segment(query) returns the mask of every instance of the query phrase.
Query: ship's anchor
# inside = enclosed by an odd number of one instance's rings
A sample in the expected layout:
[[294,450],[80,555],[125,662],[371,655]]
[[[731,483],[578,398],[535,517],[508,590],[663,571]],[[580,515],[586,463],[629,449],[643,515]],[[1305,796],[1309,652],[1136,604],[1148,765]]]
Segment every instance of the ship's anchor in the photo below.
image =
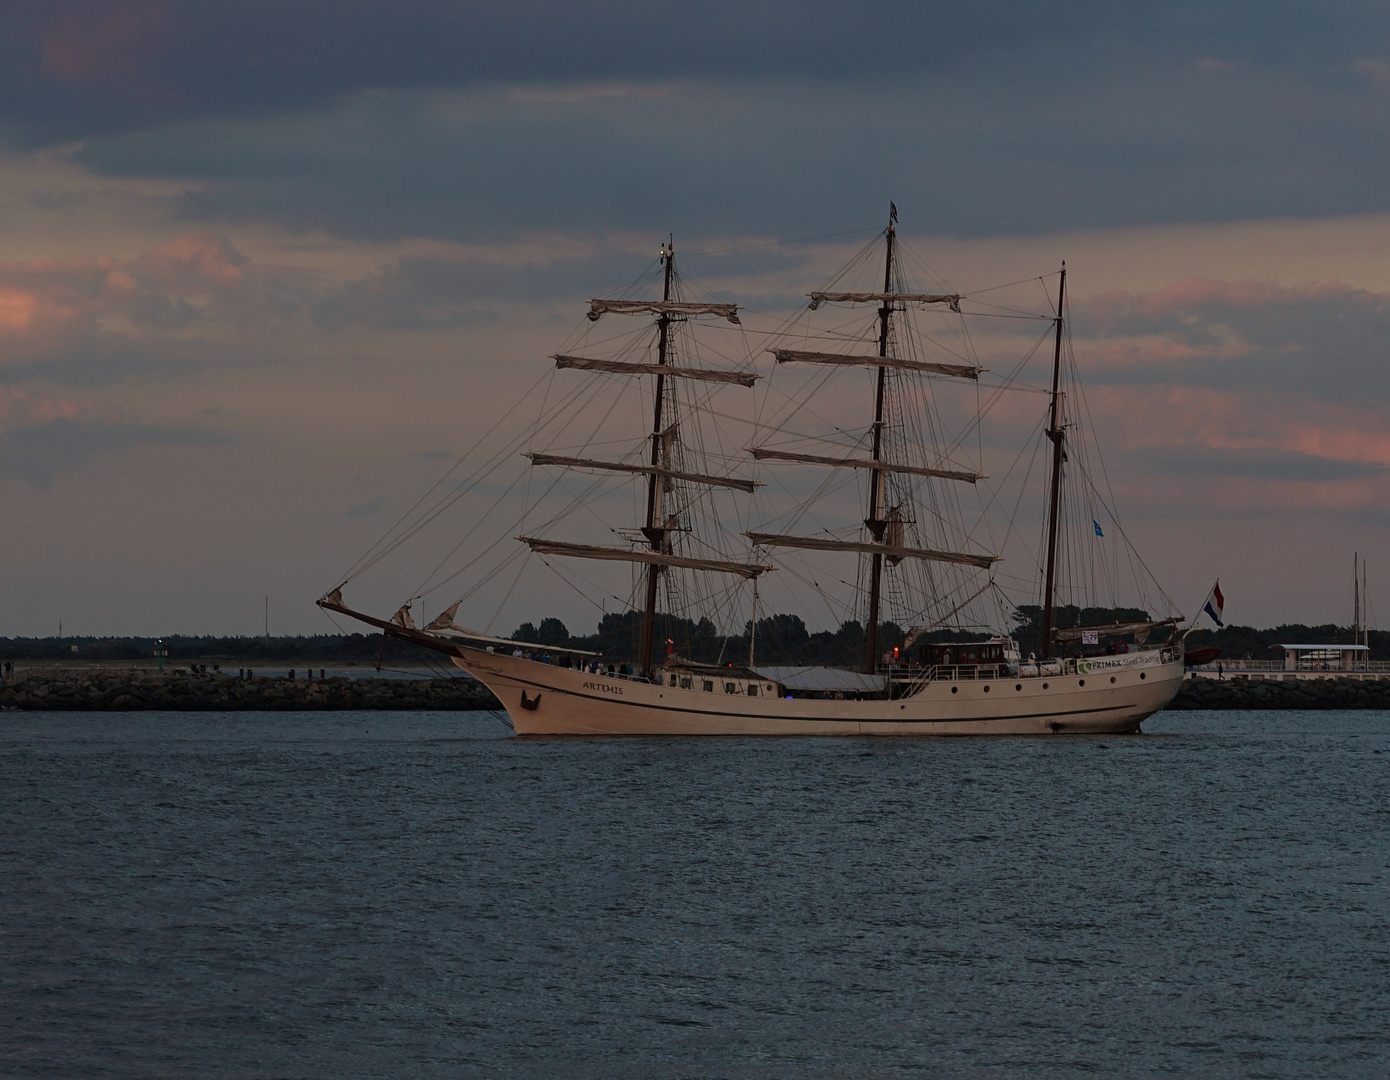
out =
[[523,688],[521,695],[521,699],[520,704],[522,708],[529,711],[533,711],[537,709],[542,695],[538,692],[534,699],[528,699],[526,692]]

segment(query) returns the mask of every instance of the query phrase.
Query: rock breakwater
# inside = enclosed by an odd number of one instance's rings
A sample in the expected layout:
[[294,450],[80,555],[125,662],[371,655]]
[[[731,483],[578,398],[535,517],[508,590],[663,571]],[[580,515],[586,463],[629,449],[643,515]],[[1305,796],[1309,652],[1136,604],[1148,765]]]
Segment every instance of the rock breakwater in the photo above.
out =
[[1230,677],[1221,680],[1199,677],[1187,679],[1168,708],[1175,710],[1242,709],[1390,709],[1390,679],[1319,678],[1294,680]]
[[142,710],[215,711],[276,710],[472,710],[501,708],[495,697],[477,681],[465,677],[426,679],[380,678],[297,678],[254,676],[246,679],[224,674],[201,675],[144,671],[111,671],[31,672],[18,673],[0,686],[0,707],[28,710],[131,711]]
[[[314,710],[500,710],[497,699],[477,681],[464,677],[424,679],[361,677],[297,678],[132,670],[29,670],[0,683],[0,708],[28,710],[120,711],[153,710],[204,711]],[[1301,680],[1227,678],[1188,678],[1168,708],[1175,710],[1241,709],[1390,709],[1390,680],[1336,678]]]

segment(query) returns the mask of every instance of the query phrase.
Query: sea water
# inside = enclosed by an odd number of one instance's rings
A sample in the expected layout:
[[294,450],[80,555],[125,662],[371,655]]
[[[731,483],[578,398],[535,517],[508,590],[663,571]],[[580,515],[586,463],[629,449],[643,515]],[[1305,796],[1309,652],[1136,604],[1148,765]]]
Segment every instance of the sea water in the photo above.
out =
[[1160,714],[1142,736],[963,739],[517,739],[487,713],[0,714],[0,1075],[46,1077],[1249,1077],[1382,1077],[1390,1073],[1390,714],[1229,712]]

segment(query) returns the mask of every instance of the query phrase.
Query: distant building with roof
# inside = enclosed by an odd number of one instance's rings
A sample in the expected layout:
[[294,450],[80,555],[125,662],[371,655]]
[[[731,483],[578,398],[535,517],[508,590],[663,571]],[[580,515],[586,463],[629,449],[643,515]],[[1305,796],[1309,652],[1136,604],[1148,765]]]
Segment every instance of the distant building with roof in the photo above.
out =
[[1362,644],[1280,644],[1274,647],[1284,649],[1284,670],[1289,672],[1308,671],[1350,671],[1366,668],[1369,657],[1369,647]]

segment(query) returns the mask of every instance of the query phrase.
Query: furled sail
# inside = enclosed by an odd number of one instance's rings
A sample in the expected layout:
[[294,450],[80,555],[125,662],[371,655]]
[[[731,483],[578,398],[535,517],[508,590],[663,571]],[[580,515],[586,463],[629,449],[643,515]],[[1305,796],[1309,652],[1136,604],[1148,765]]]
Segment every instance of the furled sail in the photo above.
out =
[[993,556],[893,546],[868,542],[842,541],[825,538],[746,532],[745,535],[757,545],[770,547],[775,546],[805,549],[880,554],[892,559],[910,558],[977,566],[986,569],[999,559]]
[[1141,644],[1152,631],[1162,627],[1176,625],[1180,619],[1170,618],[1156,621],[1142,620],[1061,628],[1054,629],[1053,634],[1054,639],[1061,642],[1080,641],[1085,633],[1095,633],[1099,636],[1108,636],[1134,634]]
[[884,292],[845,292],[841,293],[821,292],[807,293],[810,298],[809,308],[814,311],[826,302],[858,302],[887,304],[900,303],[924,303],[931,304],[946,303],[952,311],[959,313],[961,294],[892,293]]
[[457,601],[423,628],[430,631],[453,628],[458,629],[453,621],[462,601]]
[[604,313],[631,314],[649,313],[666,316],[687,316],[707,314],[721,316],[736,325],[740,324],[737,314],[737,305],[731,304],[669,301],[621,300],[592,299],[588,319],[596,322]]
[[[886,547],[895,550],[902,550],[905,546],[905,524],[902,517],[900,506],[892,506],[885,516],[886,529],[884,535],[884,543]],[[887,559],[890,566],[897,566],[902,560],[902,556],[888,554]]]
[[738,489],[751,494],[762,482],[733,477],[684,472],[663,466],[622,463],[538,453],[525,454],[536,465],[547,465],[574,468],[583,468],[646,475],[654,475],[669,479]]
[[975,366],[932,362],[915,361],[892,357],[861,354],[845,354],[774,348],[767,350],[774,355],[778,363],[799,362],[840,365],[890,368],[972,379],[977,379],[983,369]]
[[569,368],[621,374],[650,375],[662,374],[674,377],[720,383],[735,383],[749,388],[761,377],[753,373],[707,369],[697,369],[647,363],[613,361],[557,354],[552,356],[558,369]]
[[617,548],[562,542],[522,536],[517,538],[528,544],[533,551],[539,554],[549,554],[601,560],[636,562],[651,565],[730,573],[746,578],[754,578],[762,573],[773,570],[772,566],[690,558],[653,550]]
[[917,475],[975,483],[982,476],[967,472],[912,466],[864,458],[842,458],[774,450],[760,447],[752,447],[747,450],[756,460],[774,460],[841,467],[872,469],[901,474]]
[[410,610],[409,602],[399,609],[391,618],[391,622],[405,629],[416,629]]

